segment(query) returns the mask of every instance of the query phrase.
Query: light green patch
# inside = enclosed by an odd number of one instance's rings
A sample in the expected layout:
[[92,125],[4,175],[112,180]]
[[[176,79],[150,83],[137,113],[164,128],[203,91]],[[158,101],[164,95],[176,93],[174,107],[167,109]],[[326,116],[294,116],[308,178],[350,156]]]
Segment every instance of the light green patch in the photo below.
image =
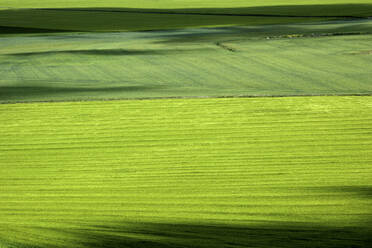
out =
[[[360,231],[369,226],[371,209],[372,153],[371,97],[295,97],[290,98],[153,100],[59,103],[45,103],[0,105],[0,183],[0,227],[0,238],[27,245],[75,247],[101,247],[99,242],[114,242],[116,235],[134,239],[165,242],[200,229],[200,247],[223,247],[230,238],[238,242],[234,225],[244,225],[247,231],[239,242],[245,245],[252,240],[263,247],[271,247],[265,243],[294,233],[285,230],[293,225],[297,234],[291,242],[297,242],[308,235],[297,230],[315,228],[311,242],[317,242],[319,233],[326,243],[358,244],[363,235],[341,241],[329,237],[336,229]],[[188,230],[182,223],[199,225]],[[163,223],[171,226],[161,226],[147,223]],[[277,235],[262,230],[277,230]],[[195,240],[194,235],[181,242]],[[162,234],[161,228],[166,228],[168,234]],[[179,236],[175,235],[177,228],[181,228]],[[192,243],[181,247],[196,247]],[[257,229],[258,236],[250,236]]]

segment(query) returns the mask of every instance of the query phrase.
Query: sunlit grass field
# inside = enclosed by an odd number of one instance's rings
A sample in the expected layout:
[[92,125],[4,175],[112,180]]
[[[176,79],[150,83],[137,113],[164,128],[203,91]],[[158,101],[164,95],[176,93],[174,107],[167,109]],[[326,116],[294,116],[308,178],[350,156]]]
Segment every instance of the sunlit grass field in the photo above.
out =
[[0,5],[0,248],[254,248],[370,248],[372,243],[372,72],[372,0],[237,0],[233,1],[211,0],[141,0],[135,1],[107,0],[1,0]]
[[319,241],[319,247],[366,247],[371,219],[372,153],[372,97],[290,97],[286,98],[143,100],[94,102],[12,104],[0,105],[0,243],[8,247],[246,247],[272,247],[272,242],[277,242],[277,247],[310,247]]

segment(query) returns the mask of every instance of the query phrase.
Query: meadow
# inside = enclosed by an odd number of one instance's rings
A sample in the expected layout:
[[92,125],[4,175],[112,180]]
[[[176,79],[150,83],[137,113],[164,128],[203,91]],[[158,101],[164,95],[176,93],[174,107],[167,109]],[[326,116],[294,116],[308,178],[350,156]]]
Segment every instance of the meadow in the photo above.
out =
[[371,97],[307,97],[228,99],[180,99],[14,104],[0,105],[0,182],[0,243],[8,247],[273,247],[314,247],[367,247],[370,231],[372,172],[372,115]]
[[2,0],[0,4],[0,248],[99,248],[103,247],[156,248],[239,248],[244,247],[369,248],[372,243],[372,71],[372,0],[237,0],[233,1],[191,0],[128,1],[110,0]]
[[364,19],[372,16],[372,0],[360,0],[351,3],[346,0],[326,0],[276,1],[272,0],[266,1],[210,1],[202,1],[198,0],[192,1],[167,1],[89,1],[85,0],[73,1],[32,1],[27,0],[13,1],[6,0],[1,2],[0,11],[0,33],[19,32],[45,32],[68,31],[130,31],[175,29],[195,27],[218,26],[254,25],[295,23],[343,19]]
[[[321,23],[240,27],[211,28],[150,32],[102,33],[78,33],[14,35],[0,37],[1,46],[0,51],[0,102],[79,100],[175,97],[237,96],[331,95],[350,94],[370,94],[372,90],[370,80],[372,73],[368,68],[371,63],[372,20],[360,20],[350,22],[340,21]],[[347,35],[334,35],[342,31]]]

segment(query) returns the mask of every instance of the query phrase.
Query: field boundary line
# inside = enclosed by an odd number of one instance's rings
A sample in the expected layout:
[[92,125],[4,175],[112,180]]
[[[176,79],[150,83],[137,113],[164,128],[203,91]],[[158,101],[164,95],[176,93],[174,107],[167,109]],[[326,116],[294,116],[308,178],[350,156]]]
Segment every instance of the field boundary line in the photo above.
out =
[[32,100],[10,101],[4,101],[0,100],[0,105],[13,104],[22,104],[43,103],[50,103],[73,102],[96,102],[103,101],[101,102],[110,101],[127,101],[134,100],[132,101],[155,100],[180,99],[219,99],[228,98],[226,99],[233,98],[276,98],[299,97],[335,97],[340,96],[338,97],[359,96],[372,96],[372,93],[353,93],[349,94],[305,94],[275,95],[239,95],[233,96],[235,95],[215,96],[187,96],[153,97],[146,97],[124,98],[111,98],[101,99],[97,98],[87,99],[82,99],[60,100]]
[[93,9],[79,8],[21,8],[11,10],[29,10],[52,11],[63,11],[86,12],[96,12],[119,13],[123,13],[146,14],[153,14],[176,15],[194,15],[217,16],[235,16],[258,17],[275,17],[282,18],[280,17],[289,18],[335,18],[358,19],[368,19],[372,17],[368,16],[360,16],[348,15],[344,16],[330,15],[315,15],[311,16],[305,15],[288,15],[282,14],[284,15],[276,14],[244,14],[222,13],[206,13],[194,12],[170,11],[165,9],[164,11],[159,11],[148,9],[138,10],[132,9],[134,10],[127,10],[121,9],[123,10],[92,8]]

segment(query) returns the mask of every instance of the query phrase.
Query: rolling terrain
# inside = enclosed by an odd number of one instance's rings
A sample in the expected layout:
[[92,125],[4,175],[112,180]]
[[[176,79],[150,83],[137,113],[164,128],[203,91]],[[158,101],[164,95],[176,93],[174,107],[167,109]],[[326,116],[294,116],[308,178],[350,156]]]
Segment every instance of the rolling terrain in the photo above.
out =
[[240,248],[244,247],[369,248],[372,241],[372,95],[372,0],[237,0],[233,1],[167,0],[152,1],[86,0],[2,0],[0,4],[0,248],[121,248]]
[[45,35],[36,34],[23,36],[15,35],[1,37],[0,61],[0,102],[80,100],[177,97],[252,96],[319,95],[371,94],[372,88],[370,81],[372,73],[368,68],[371,63],[372,21],[368,20],[349,22],[340,21],[323,23],[240,27],[212,28],[150,32],[102,33],[69,33]]
[[85,0],[75,1],[22,1],[2,1],[0,8],[0,33],[17,32],[45,32],[68,31],[133,31],[175,29],[195,27],[228,26],[240,26],[310,22],[324,20],[365,19],[372,16],[372,0],[361,0],[351,3],[345,0],[334,0],[318,1],[312,0],[290,1],[201,1],[117,1],[89,1]]
[[0,243],[15,247],[253,247],[272,247],[273,242],[279,247],[311,247],[316,243],[321,247],[367,247],[370,231],[372,172],[372,146],[371,97],[290,97],[286,98],[137,100],[96,102],[46,103],[0,105],[0,166]]

